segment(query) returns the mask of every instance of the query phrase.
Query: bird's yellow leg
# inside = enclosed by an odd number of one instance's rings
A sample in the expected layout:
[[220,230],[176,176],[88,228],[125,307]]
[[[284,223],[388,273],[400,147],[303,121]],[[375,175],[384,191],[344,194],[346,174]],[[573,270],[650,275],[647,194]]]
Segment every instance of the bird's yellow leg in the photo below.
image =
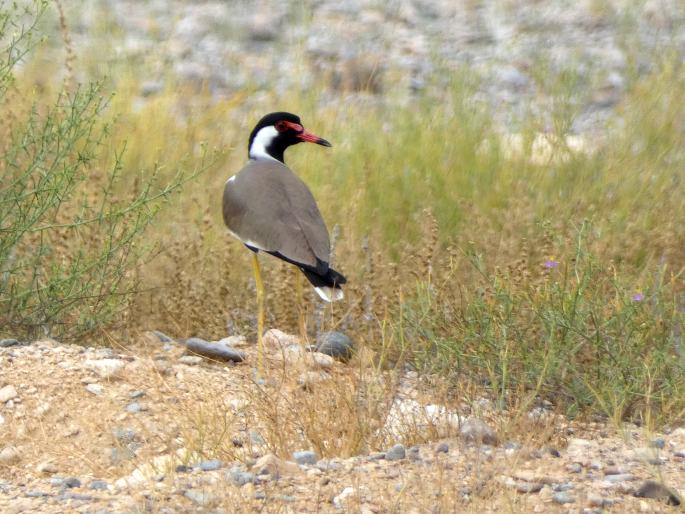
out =
[[300,334],[301,341],[306,341],[306,330],[303,293],[302,278],[302,274],[299,269],[295,269],[294,271],[296,275],[295,277],[296,287],[297,304],[298,312],[298,326]]
[[261,271],[257,253],[253,253],[252,258],[253,268],[255,280],[257,305],[257,337],[258,359],[258,376],[262,378],[264,369],[264,352],[263,343],[264,321],[264,287],[261,275]]

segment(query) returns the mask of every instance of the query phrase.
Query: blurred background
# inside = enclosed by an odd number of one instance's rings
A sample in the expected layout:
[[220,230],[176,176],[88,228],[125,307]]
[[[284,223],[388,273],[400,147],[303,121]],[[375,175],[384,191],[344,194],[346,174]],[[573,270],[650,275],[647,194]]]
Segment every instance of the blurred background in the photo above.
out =
[[573,412],[587,408],[616,416],[682,418],[685,406],[682,335],[685,306],[685,67],[685,7],[681,1],[504,1],[472,0],[213,2],[100,0],[96,1],[0,2],[0,173],[2,336],[49,336],[90,342],[125,341],[154,328],[175,336],[212,338],[255,333],[254,290],[248,252],[226,235],[220,213],[223,183],[246,162],[248,133],[261,116],[276,109],[299,113],[306,128],[332,142],[334,148],[300,147],[286,155],[288,163],[311,187],[333,236],[335,266],[348,277],[345,302],[322,307],[309,287],[297,296],[297,272],[265,257],[268,325],[314,338],[321,330],[343,330],[371,352],[378,366],[407,366],[454,380],[486,384],[505,402],[512,391],[531,389]]

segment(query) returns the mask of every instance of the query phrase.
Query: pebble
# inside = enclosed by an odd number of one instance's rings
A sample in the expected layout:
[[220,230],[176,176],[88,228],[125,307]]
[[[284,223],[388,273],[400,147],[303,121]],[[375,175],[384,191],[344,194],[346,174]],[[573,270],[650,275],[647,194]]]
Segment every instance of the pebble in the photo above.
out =
[[231,482],[240,487],[246,484],[255,482],[255,475],[249,472],[243,471],[239,468],[235,467],[228,471],[227,477]]
[[105,490],[109,489],[109,483],[103,480],[94,480],[89,484],[89,488],[93,490]]
[[63,480],[61,485],[67,488],[77,488],[81,487],[81,483],[79,479],[75,477],[70,477],[63,479]]
[[130,443],[138,439],[136,432],[132,429],[128,428],[120,429],[122,428],[117,428],[112,431],[113,437],[121,443],[125,444]]
[[385,459],[389,461],[394,461],[404,459],[406,455],[405,447],[401,444],[397,444],[394,446],[385,453]]
[[602,507],[609,506],[613,505],[613,501],[595,493],[590,492],[587,496],[587,500],[589,505],[595,507]]
[[91,383],[86,385],[86,390],[91,393],[98,396],[102,395],[104,393],[104,389],[102,385],[95,383]]
[[184,492],[184,496],[200,506],[206,506],[215,501],[215,496],[207,492],[197,489],[189,489]]
[[223,467],[223,462],[218,459],[213,459],[211,460],[203,461],[196,467],[203,471],[212,471],[220,469]]
[[243,362],[245,359],[245,355],[241,352],[223,344],[211,343],[199,338],[190,338],[185,341],[186,348],[191,352],[200,355],[213,359],[228,362]]
[[48,474],[52,474],[57,472],[58,470],[54,463],[48,462],[42,462],[38,464],[36,468],[38,472]]
[[555,493],[552,497],[553,501],[559,504],[564,504],[573,503],[576,501],[575,498],[568,493],[564,491],[562,491]]
[[435,451],[437,453],[449,453],[449,444],[445,442],[441,442],[436,446]]
[[483,421],[478,418],[470,417],[463,424],[460,431],[463,439],[468,442],[479,444],[483,444],[495,446],[498,444],[498,439],[494,430]]
[[18,394],[16,388],[10,384],[0,388],[0,404],[5,403],[16,398],[17,398]]
[[173,339],[168,336],[162,332],[154,329],[153,334],[156,336],[160,342],[164,343],[168,343],[173,342]]
[[123,360],[119,359],[105,358],[107,359],[87,359],[84,363],[85,367],[95,372],[100,378],[113,378],[120,375],[121,371],[124,369],[125,363]]
[[20,345],[20,342],[16,339],[3,339],[1,340],[0,341],[0,348],[6,348]]
[[634,475],[633,475],[629,473],[619,473],[621,474],[607,475],[604,477],[606,481],[613,483],[628,481],[631,481],[635,479]]
[[320,333],[317,337],[316,351],[334,358],[343,362],[348,362],[353,354],[354,345],[351,339],[346,334],[335,331]]
[[137,399],[142,397],[145,396],[146,393],[144,391],[140,390],[135,390],[129,393],[129,398],[132,399]]
[[126,408],[126,411],[130,413],[137,413],[148,410],[147,409],[147,407],[139,403],[135,402],[128,404]]
[[664,449],[666,443],[664,438],[656,438],[650,442],[650,446],[654,448],[660,449]]
[[525,494],[537,493],[543,488],[544,484],[533,482],[515,481],[511,484],[517,492]]
[[303,451],[298,451],[294,452],[292,456],[296,462],[300,465],[314,465],[319,460],[317,455],[314,451],[307,450]]
[[566,465],[566,470],[571,473],[577,474],[582,472],[582,465],[578,463],[571,463]]
[[178,361],[183,364],[190,365],[197,365],[201,363],[203,359],[199,356],[193,355],[184,355],[179,358]]
[[21,456],[18,449],[12,446],[5,446],[0,452],[0,464],[9,465],[15,464],[21,460]]

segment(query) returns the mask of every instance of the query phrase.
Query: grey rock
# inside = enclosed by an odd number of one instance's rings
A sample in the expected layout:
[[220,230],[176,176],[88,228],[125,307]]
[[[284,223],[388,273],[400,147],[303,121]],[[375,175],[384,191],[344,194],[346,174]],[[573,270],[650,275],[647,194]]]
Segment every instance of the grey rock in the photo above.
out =
[[5,348],[10,347],[22,345],[21,344],[17,339],[3,339],[1,340],[0,341],[0,348]]
[[66,499],[89,502],[94,500],[94,497],[91,495],[75,493],[66,493],[62,496]]
[[448,453],[449,451],[449,444],[445,442],[441,442],[436,446],[435,451],[437,453]]
[[351,339],[346,334],[335,331],[321,333],[317,337],[316,351],[332,357],[343,362],[347,362],[353,356],[354,345]]
[[223,466],[223,462],[218,459],[214,459],[210,460],[204,461],[197,465],[197,468],[203,471],[211,471],[221,469]]
[[18,397],[18,393],[16,389],[13,385],[9,384],[0,389],[0,404],[5,403]]
[[598,494],[590,492],[587,496],[587,500],[589,505],[593,507],[608,507],[614,504],[613,500],[605,498]]
[[[154,95],[162,91],[164,86],[164,84],[160,81],[146,81],[141,84],[140,93],[143,97],[146,97]],[[161,342],[169,342],[170,338],[161,332],[157,331],[152,332],[159,338]]]
[[62,486],[68,488],[77,488],[81,487],[81,483],[79,479],[75,477],[67,477],[69,478],[65,478],[62,482]]
[[316,467],[320,470],[326,472],[324,471],[335,470],[340,469],[341,465],[338,462],[332,461],[328,459],[323,459],[319,461],[318,461],[316,465]]
[[126,408],[126,411],[130,413],[137,413],[148,410],[147,409],[147,407],[137,402],[133,402],[133,403],[128,404]]
[[115,428],[112,432],[113,437],[119,442],[125,444],[138,440],[138,436],[134,430],[129,428]]
[[468,442],[479,444],[483,444],[495,446],[498,444],[498,439],[494,430],[483,421],[478,418],[470,417],[463,424],[460,431],[463,439]]
[[106,481],[102,480],[94,480],[89,484],[89,488],[95,490],[106,490],[109,488],[109,484]]
[[243,471],[239,468],[235,467],[227,472],[227,478],[234,484],[240,487],[248,483],[255,483],[255,475],[252,473]]
[[99,396],[103,394],[104,393],[104,389],[102,385],[95,383],[91,383],[86,385],[85,389],[89,392],[97,396]]
[[386,453],[384,452],[377,452],[379,453],[370,454],[368,457],[369,460],[373,461],[378,460],[382,460],[386,458]]
[[664,449],[665,445],[665,440],[662,438],[656,438],[650,442],[650,446],[654,448],[660,449]]
[[140,390],[136,390],[129,393],[129,398],[132,399],[138,399],[144,396],[145,396],[146,392]]
[[244,353],[222,344],[216,343],[211,343],[199,338],[191,338],[185,341],[186,346],[189,351],[208,358],[228,362],[242,362],[246,359]]
[[618,474],[610,475],[605,476],[605,480],[612,483],[622,482],[627,481],[631,481],[635,479],[634,475],[633,475],[629,473],[622,473]]
[[41,497],[49,496],[49,493],[37,490],[33,490],[35,491],[30,491],[26,492],[25,496],[28,497],[38,498]]
[[15,464],[21,460],[21,456],[19,452],[15,447],[11,446],[5,446],[0,452],[0,464],[7,465],[11,465]]
[[266,499],[266,495],[264,491],[256,491],[254,494],[254,498],[258,500],[264,500]]
[[135,458],[135,451],[131,448],[129,446],[120,448],[116,447],[110,449],[110,460],[112,464],[116,465],[121,463],[125,461],[131,460]]
[[525,494],[530,494],[539,492],[543,488],[543,484],[534,482],[515,481],[513,485],[514,488],[517,492]]
[[634,495],[641,498],[649,498],[664,501],[669,505],[677,506],[681,504],[682,500],[677,493],[666,486],[660,483],[651,480],[647,480],[637,490]]
[[317,454],[313,451],[306,450],[304,451],[297,451],[293,453],[293,457],[297,464],[302,465],[314,465],[318,460]]
[[566,491],[561,491],[556,493],[552,497],[553,501],[559,504],[564,504],[573,503],[577,500]]
[[162,332],[154,329],[153,333],[159,340],[160,342],[164,343],[168,343],[173,342],[173,339],[168,336]]
[[215,496],[208,492],[197,489],[189,489],[184,492],[184,496],[186,497],[198,505],[202,506],[206,506],[215,501]]
[[397,444],[386,452],[385,457],[386,460],[392,461],[404,459],[406,455],[405,447],[401,444]]
[[412,461],[416,461],[421,460],[420,457],[420,449],[416,446],[409,448],[407,451],[407,457]]
[[180,363],[188,365],[197,365],[201,363],[203,359],[199,356],[195,355],[186,355],[182,356],[178,359]]

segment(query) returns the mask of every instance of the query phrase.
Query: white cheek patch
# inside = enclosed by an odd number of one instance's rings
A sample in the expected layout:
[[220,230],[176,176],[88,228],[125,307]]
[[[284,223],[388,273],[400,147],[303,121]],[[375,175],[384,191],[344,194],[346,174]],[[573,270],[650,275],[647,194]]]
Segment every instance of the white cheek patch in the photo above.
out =
[[275,127],[269,126],[270,127],[265,127],[259,130],[254,138],[249,150],[249,157],[252,159],[268,159],[276,161],[278,160],[268,154],[266,149],[269,147],[272,142],[279,134]]

